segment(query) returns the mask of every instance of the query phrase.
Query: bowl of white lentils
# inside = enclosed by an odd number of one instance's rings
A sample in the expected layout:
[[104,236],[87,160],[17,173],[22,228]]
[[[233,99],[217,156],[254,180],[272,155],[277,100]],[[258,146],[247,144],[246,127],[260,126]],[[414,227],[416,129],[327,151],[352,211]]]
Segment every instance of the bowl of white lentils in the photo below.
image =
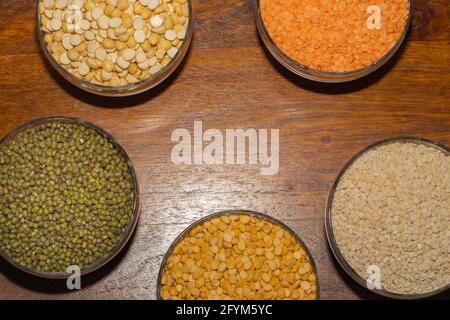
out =
[[38,39],[45,55],[50,63],[61,76],[74,85],[88,92],[105,96],[127,96],[141,93],[158,85],[173,73],[181,63],[189,48],[193,33],[192,10],[191,0],[38,0],[36,10],[36,24]]
[[450,289],[450,149],[446,146],[430,140],[416,137],[401,137],[384,140],[371,145],[355,155],[341,170],[329,194],[326,210],[326,231],[329,244],[336,259],[349,276],[364,287],[382,296],[399,299],[415,299],[429,297]]

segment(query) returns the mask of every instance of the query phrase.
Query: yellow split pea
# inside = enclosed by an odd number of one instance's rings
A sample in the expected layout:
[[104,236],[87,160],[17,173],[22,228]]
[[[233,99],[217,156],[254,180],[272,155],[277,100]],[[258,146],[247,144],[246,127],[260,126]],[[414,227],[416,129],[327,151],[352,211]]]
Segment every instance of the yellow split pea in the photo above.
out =
[[133,84],[153,77],[169,64],[179,51],[186,37],[190,16],[188,0],[39,0],[40,29],[48,49],[57,63],[74,76],[94,84],[113,87]]
[[276,300],[280,299],[305,300],[316,299],[317,291],[316,277],[313,266],[306,251],[293,235],[289,231],[265,218],[245,213],[221,215],[202,222],[189,231],[187,235],[178,242],[167,260],[161,280],[161,299],[221,299]]

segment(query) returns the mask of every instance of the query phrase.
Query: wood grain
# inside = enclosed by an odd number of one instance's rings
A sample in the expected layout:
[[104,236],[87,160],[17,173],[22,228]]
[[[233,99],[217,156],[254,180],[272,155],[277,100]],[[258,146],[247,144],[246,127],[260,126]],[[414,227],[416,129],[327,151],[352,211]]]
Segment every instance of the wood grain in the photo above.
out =
[[[450,53],[449,0],[415,0],[413,27],[404,47],[385,67],[369,77],[345,85],[321,85],[297,78],[280,67],[263,49],[255,28],[252,0],[194,0],[195,34],[190,52],[181,68],[157,89],[135,97],[116,99],[97,97],[74,88],[54,72],[45,60],[36,41],[34,26],[34,1],[0,0],[0,137],[22,123],[38,117],[57,115],[76,116],[100,125],[112,133],[127,151],[135,165],[142,190],[142,213],[136,232],[126,249],[112,263],[82,280],[83,290],[67,293],[62,282],[51,282],[29,277],[0,260],[0,298],[5,299],[88,299],[155,298],[157,274],[164,254],[177,235],[196,219],[223,209],[250,209],[267,213],[284,221],[300,234],[312,252],[318,266],[322,299],[375,298],[345,276],[332,258],[324,234],[324,211],[327,195],[338,171],[351,156],[368,144],[388,137],[408,135],[426,137],[450,146],[450,116],[449,112],[450,84]],[[280,128],[280,172],[274,176],[261,176],[257,166],[177,166],[172,164],[170,135],[175,128],[192,128],[194,120],[202,120],[204,128]]]

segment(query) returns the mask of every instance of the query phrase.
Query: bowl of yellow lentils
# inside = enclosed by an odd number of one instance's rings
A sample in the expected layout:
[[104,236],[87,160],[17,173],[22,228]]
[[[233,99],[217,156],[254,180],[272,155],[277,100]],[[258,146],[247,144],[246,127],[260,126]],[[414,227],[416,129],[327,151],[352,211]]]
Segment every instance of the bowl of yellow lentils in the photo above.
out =
[[297,234],[283,223],[267,215],[253,211],[239,210],[217,212],[197,221],[180,234],[171,246],[163,260],[158,279],[157,290],[157,298],[164,300],[313,300],[319,299],[319,285],[316,268],[311,254]]
[[141,93],[158,85],[173,73],[181,63],[187,52],[191,42],[193,31],[191,0],[38,0],[36,8],[36,26],[38,39],[45,55],[52,67],[65,79],[74,85],[88,92],[105,96],[127,96]]

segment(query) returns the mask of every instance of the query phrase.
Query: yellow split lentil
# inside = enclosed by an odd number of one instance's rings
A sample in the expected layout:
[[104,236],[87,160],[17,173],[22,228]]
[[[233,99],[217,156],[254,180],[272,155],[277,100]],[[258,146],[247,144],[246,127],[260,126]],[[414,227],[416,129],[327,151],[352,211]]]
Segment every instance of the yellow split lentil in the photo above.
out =
[[247,300],[279,300],[283,299],[300,300],[309,300],[316,299],[317,293],[317,286],[316,277],[313,265],[305,249],[288,230],[265,218],[247,213],[225,214],[204,220],[195,226],[177,243],[167,259],[161,280],[161,298],[165,300],[173,299],[226,300],[242,299]]

